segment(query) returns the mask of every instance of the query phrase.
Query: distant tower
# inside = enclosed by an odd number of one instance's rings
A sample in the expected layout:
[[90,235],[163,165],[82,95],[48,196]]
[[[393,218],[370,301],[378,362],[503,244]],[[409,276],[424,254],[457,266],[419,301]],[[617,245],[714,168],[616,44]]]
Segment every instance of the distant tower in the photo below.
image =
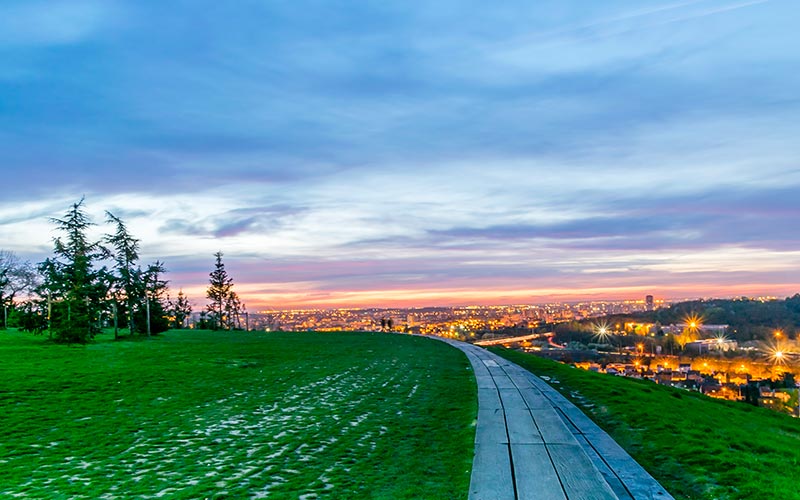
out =
[[645,304],[647,312],[648,311],[650,311],[654,310],[654,299],[653,295],[646,295],[645,300]]

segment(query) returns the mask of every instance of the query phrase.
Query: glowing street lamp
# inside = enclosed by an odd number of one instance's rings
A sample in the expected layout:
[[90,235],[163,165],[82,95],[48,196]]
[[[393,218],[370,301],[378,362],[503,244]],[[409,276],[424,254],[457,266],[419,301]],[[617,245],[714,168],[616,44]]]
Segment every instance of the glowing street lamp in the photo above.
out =
[[687,316],[684,320],[689,330],[693,332],[697,332],[698,330],[702,328],[702,321],[701,317],[696,314],[692,314]]
[[595,337],[604,342],[607,340],[611,333],[609,326],[606,322],[602,322],[594,324],[593,328]]
[[775,345],[777,346],[769,347],[767,350],[768,359],[775,365],[785,365],[787,362],[787,355],[780,345]]

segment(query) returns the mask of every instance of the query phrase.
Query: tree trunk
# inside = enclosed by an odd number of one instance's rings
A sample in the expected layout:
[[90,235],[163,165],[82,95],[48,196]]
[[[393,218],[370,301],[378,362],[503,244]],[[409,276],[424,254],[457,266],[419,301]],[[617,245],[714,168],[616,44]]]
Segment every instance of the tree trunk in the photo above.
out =
[[51,304],[51,296],[50,292],[48,292],[47,299],[47,322],[49,338],[52,339],[51,318],[52,309]]
[[133,302],[129,297],[128,304],[129,326],[129,330],[131,336],[135,333],[135,327],[133,313]]
[[118,340],[118,309],[116,301],[112,303],[112,304],[114,323],[114,328],[115,340]]
[[146,297],[146,324],[147,336],[150,337],[151,333],[150,312],[150,304],[149,297]]

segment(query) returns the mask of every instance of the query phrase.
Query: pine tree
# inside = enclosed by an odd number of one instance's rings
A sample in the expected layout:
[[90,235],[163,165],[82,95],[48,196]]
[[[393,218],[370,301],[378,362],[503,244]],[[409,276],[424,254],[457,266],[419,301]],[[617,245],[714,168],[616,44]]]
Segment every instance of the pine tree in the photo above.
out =
[[142,295],[145,301],[145,307],[139,310],[137,316],[137,327],[139,332],[149,335],[163,332],[169,329],[169,320],[167,303],[168,281],[161,278],[166,271],[163,262],[157,261],[149,266],[142,273]]
[[83,198],[65,214],[63,219],[50,219],[65,236],[54,238],[54,258],[49,258],[40,264],[39,269],[45,281],[40,288],[40,295],[44,295],[50,303],[50,325],[51,333],[57,341],[84,343],[92,339],[99,330],[97,323],[103,304],[106,292],[99,278],[100,273],[94,269],[93,261],[106,257],[106,252],[99,243],[90,241],[86,233],[93,224],[83,209]]
[[[114,307],[118,309],[118,304],[122,303],[125,307],[121,312],[127,315],[129,331],[132,335],[135,331],[135,312],[139,307],[142,301],[142,273],[136,264],[139,258],[138,252],[139,246],[139,240],[133,237],[122,220],[107,211],[106,215],[108,223],[116,226],[115,234],[107,234],[103,240],[112,247],[115,264],[114,269],[117,273],[112,282],[112,294],[115,302]],[[118,331],[115,327],[115,339]]]
[[215,329],[231,329],[235,327],[237,320],[243,309],[243,305],[237,295],[233,290],[233,281],[226,271],[222,258],[223,254],[221,251],[214,254],[216,259],[215,268],[210,274],[210,285],[207,290],[206,295],[211,302],[206,307],[209,313]]
[[192,307],[186,295],[180,289],[176,301],[172,303],[171,312],[174,319],[174,326],[176,329],[180,329],[184,327],[186,321],[190,316],[192,312]]
[[232,329],[241,329],[241,316],[244,311],[244,305],[235,292],[231,290],[228,295],[225,301],[225,315],[228,320],[228,327]]
[[206,295],[211,302],[207,305],[207,309],[210,314],[214,329],[226,329],[227,321],[224,315],[226,307],[226,302],[229,296],[233,286],[233,280],[228,275],[222,260],[223,253],[220,251],[214,254],[216,260],[215,264],[215,268],[210,274],[210,285],[207,290]]

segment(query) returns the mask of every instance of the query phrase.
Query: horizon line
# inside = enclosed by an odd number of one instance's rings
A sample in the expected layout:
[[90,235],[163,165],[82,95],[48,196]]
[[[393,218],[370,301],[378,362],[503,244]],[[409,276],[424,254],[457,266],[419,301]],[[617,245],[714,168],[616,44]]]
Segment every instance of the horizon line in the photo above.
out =
[[[645,299],[593,299],[587,298],[583,299],[558,300],[542,302],[516,303],[468,303],[448,305],[439,304],[390,306],[380,305],[348,306],[304,307],[272,308],[260,309],[253,312],[257,314],[264,314],[274,312],[347,310],[354,311],[360,311],[373,309],[380,310],[403,309],[407,310],[416,309],[447,309],[480,308],[529,307],[538,307],[550,305],[575,305],[587,303],[645,303]],[[685,302],[716,300],[734,300],[738,299],[759,300],[784,300],[789,297],[765,294],[765,295],[694,296],[688,297],[654,298],[654,303],[668,305]]]

